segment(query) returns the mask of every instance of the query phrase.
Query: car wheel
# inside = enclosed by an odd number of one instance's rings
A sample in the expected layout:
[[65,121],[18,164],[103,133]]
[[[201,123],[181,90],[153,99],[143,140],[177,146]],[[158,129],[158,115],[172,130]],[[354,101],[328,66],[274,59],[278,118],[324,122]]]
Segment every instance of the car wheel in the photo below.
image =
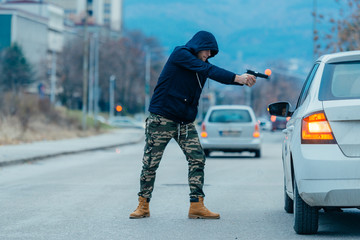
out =
[[318,209],[317,207],[312,207],[303,201],[298,192],[298,188],[295,179],[294,182],[294,229],[297,234],[313,234],[317,233],[318,227],[318,220],[319,216]]
[[286,192],[286,188],[285,181],[284,179],[284,208],[287,213],[294,213],[294,201],[290,198]]
[[210,150],[208,149],[204,149],[204,153],[206,157],[209,157],[210,155]]
[[261,151],[260,150],[256,150],[255,153],[255,158],[260,158],[261,156]]

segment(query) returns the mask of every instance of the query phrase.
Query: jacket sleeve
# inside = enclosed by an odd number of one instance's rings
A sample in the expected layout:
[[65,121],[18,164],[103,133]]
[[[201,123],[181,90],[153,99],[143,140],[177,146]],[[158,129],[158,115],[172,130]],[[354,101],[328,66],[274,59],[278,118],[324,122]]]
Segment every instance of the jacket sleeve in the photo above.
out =
[[179,48],[174,50],[174,51],[171,55],[169,60],[171,61],[176,65],[183,68],[196,72],[206,77],[225,84],[229,84],[240,85],[234,82],[235,77],[235,73],[229,71],[211,64],[203,61],[194,56],[190,51],[185,48]]

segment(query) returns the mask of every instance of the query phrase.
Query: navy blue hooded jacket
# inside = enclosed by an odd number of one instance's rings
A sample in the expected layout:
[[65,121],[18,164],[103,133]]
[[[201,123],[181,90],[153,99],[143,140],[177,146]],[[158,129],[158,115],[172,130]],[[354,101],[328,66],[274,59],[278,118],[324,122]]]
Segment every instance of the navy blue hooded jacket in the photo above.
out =
[[[163,69],[160,75],[151,100],[149,108],[149,112],[157,114],[181,124],[186,124],[194,121],[196,117],[199,99],[202,89],[205,84],[207,78],[226,84],[234,84],[235,75],[236,74],[211,64],[207,61],[205,62],[197,58],[197,53],[202,50],[210,50],[213,58],[218,52],[218,47],[216,39],[211,33],[204,31],[200,31],[194,35],[192,39],[185,45],[176,47],[170,56]],[[197,74],[199,78],[198,81]]]

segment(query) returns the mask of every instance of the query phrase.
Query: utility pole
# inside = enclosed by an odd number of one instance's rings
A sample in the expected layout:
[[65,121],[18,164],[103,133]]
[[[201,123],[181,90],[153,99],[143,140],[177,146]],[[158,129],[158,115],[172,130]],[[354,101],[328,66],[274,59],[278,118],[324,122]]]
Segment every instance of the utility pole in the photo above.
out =
[[85,10],[84,27],[84,37],[83,42],[84,40],[84,46],[83,50],[84,54],[83,59],[83,92],[82,113],[82,131],[86,130],[87,126],[86,120],[87,114],[87,102],[88,74],[88,54],[89,56],[88,49],[88,44],[89,46],[88,39],[87,27],[88,23],[88,16],[91,11],[89,8],[89,3],[92,3],[92,0],[86,0]]
[[251,108],[252,102],[251,100],[252,96],[252,89],[250,87],[246,87],[244,88],[246,97],[246,101],[245,105],[250,106]]
[[150,70],[151,62],[151,52],[148,46],[145,46],[145,100],[144,113],[146,114],[148,110],[148,107],[150,103]]
[[99,88],[99,37],[97,33],[96,32],[94,37],[95,39],[95,45],[94,64],[94,86],[95,90],[94,91],[94,112],[95,126],[98,126],[97,115],[98,117],[99,109],[99,104],[98,106],[99,98],[99,93],[100,95]]
[[151,58],[152,58],[151,54],[155,52],[162,52],[168,48],[152,48],[148,46],[146,46],[144,47],[145,57],[145,102],[144,111],[145,115],[148,111],[148,108],[150,104],[150,90],[151,72]]
[[92,117],[93,116],[93,112],[94,94],[94,54],[95,50],[94,41],[94,34],[90,35],[90,51],[89,70],[89,77],[88,81],[89,86],[88,91],[89,89],[88,100],[88,115]]
[[56,60],[57,56],[55,50],[52,50],[52,65],[51,69],[50,90],[50,101],[53,105],[55,104],[55,100],[56,84]]
[[114,75],[111,75],[109,81],[109,120],[113,118],[114,116],[114,95],[115,79],[116,79]]

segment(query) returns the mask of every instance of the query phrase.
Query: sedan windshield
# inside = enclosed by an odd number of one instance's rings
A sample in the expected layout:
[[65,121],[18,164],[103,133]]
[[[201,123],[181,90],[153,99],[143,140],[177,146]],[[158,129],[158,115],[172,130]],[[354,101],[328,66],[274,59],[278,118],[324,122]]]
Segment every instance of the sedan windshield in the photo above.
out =
[[209,118],[209,122],[229,123],[233,122],[237,123],[241,123],[250,122],[252,121],[249,112],[250,111],[238,109],[229,109],[227,110],[214,110],[211,114]]
[[330,100],[353,99],[360,99],[360,62],[358,61],[356,62],[336,63],[326,64],[322,78],[319,96],[319,100]]

